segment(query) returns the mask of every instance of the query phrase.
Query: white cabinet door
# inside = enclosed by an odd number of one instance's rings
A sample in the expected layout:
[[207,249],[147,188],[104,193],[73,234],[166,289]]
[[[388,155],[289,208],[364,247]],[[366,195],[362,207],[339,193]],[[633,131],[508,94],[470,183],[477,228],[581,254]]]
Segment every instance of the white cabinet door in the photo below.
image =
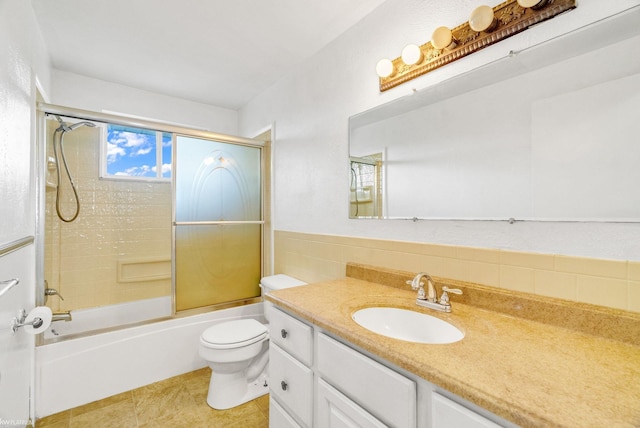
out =
[[499,428],[499,425],[463,406],[439,394],[434,392],[432,396],[432,407],[433,411],[432,428]]
[[317,396],[318,407],[317,424],[318,428],[384,428],[387,426],[372,415],[335,389],[323,380],[319,378]]
[[269,405],[269,428],[302,428],[293,419],[274,399],[275,398],[270,398]]
[[317,373],[331,384],[344,393],[354,401],[390,426],[408,428],[416,426],[417,420],[416,408],[417,404],[417,394],[416,383],[385,366],[324,334],[318,334],[317,345]]

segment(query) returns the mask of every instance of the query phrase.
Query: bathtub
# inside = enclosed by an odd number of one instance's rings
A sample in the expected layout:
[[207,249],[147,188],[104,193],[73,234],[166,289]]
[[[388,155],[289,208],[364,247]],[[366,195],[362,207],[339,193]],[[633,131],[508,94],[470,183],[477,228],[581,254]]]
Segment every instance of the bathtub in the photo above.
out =
[[142,322],[149,320],[170,317],[172,312],[171,296],[160,297],[87,309],[72,310],[72,321],[68,322],[62,321],[54,322],[44,333],[45,344],[61,340],[66,340],[67,337],[82,335],[93,331]]
[[53,328],[57,331],[56,325],[69,324],[67,335],[50,336],[41,346],[37,346],[35,352],[35,417],[40,418],[84,404],[143,386],[158,381],[205,367],[207,363],[198,356],[198,339],[203,330],[215,323],[233,319],[252,318],[264,322],[263,303],[253,304],[131,327],[92,335],[77,333],[83,329],[79,318],[73,330],[71,326],[76,320],[76,311],[72,311],[73,322],[55,322]]

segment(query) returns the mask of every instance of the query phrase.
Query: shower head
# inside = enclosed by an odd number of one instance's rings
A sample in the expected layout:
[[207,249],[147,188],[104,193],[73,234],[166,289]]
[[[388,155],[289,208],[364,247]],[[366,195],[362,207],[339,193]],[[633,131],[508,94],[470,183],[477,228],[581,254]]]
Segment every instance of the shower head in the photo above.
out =
[[78,122],[68,127],[69,129],[67,130],[73,130],[78,128],[82,126],[94,127],[96,126],[94,123],[86,121],[81,121],[83,122]]
[[56,114],[52,115],[57,119],[60,124],[60,126],[57,131],[61,131],[66,132],[72,131],[82,126],[86,126],[93,127],[97,126],[93,123],[88,121],[83,121],[70,125],[64,122],[60,116]]

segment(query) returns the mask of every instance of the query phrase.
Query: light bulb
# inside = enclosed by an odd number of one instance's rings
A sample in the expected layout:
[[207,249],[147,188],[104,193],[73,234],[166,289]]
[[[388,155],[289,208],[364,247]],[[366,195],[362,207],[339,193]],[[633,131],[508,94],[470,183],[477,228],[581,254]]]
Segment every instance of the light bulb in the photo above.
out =
[[548,0],[517,0],[517,2],[521,7],[526,8],[540,8],[546,4]]
[[453,36],[451,31],[447,26],[443,26],[436,28],[433,33],[431,42],[434,47],[439,50],[446,49],[453,49],[457,45],[457,41]]
[[376,66],[376,71],[379,77],[384,78],[388,77],[392,75],[394,71],[394,67],[392,61],[386,58],[379,60]]
[[401,56],[404,63],[408,65],[413,65],[418,63],[423,59],[423,55],[421,50],[418,46],[414,44],[410,44],[405,47],[402,52]]
[[481,31],[489,32],[493,30],[497,25],[497,20],[494,16],[494,10],[489,6],[483,5],[476,8],[471,14],[469,20],[469,25],[472,30],[478,32],[483,32]]

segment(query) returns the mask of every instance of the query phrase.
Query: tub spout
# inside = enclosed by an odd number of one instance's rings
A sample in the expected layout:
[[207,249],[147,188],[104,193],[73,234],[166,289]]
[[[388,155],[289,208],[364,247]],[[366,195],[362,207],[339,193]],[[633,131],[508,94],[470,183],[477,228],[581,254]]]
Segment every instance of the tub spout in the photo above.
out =
[[62,312],[53,312],[52,317],[52,322],[60,321],[64,321],[67,322],[72,320],[72,316],[70,312],[71,311],[64,311]]

